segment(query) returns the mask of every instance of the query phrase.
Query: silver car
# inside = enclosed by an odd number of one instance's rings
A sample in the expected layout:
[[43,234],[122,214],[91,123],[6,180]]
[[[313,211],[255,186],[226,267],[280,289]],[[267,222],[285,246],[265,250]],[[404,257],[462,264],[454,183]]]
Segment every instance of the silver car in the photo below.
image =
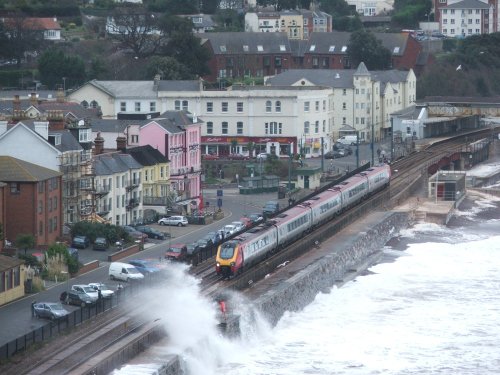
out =
[[38,318],[47,318],[53,320],[60,319],[66,317],[69,313],[60,303],[46,302],[42,302],[40,303],[36,303],[33,307],[35,316]]
[[159,220],[157,224],[164,225],[183,226],[184,226],[188,225],[188,221],[186,217],[184,216],[168,216],[170,217],[165,217]]
[[112,298],[113,294],[114,296],[114,291],[112,290],[106,285],[102,283],[90,283],[88,286],[98,292],[100,289],[102,297],[103,298]]

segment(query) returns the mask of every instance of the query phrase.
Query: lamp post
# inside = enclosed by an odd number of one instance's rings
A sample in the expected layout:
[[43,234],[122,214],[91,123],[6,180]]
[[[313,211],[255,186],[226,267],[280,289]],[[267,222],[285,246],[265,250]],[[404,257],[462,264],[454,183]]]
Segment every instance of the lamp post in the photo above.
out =
[[287,191],[290,191],[291,189],[291,171],[293,154],[291,148],[292,148],[292,144],[290,142],[289,147],[289,155],[288,172],[288,182]]
[[374,154],[374,124],[372,121],[371,126],[371,153],[372,159],[371,164],[373,167],[375,159]]
[[393,119],[392,116],[390,120],[391,128],[391,160],[391,164],[394,160],[394,142],[393,125]]
[[356,168],[359,168],[359,131],[356,131]]
[[324,137],[321,137],[321,171],[324,172]]

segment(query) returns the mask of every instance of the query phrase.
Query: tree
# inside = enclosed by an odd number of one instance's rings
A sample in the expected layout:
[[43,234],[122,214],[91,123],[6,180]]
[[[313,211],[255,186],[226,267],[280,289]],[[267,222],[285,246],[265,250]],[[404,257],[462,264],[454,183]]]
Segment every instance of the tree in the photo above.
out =
[[166,42],[163,31],[158,28],[158,18],[153,14],[139,7],[125,7],[123,8],[118,8],[111,14],[114,22],[113,31],[110,35],[114,39],[120,42],[122,48],[131,50],[134,56],[139,58],[149,56],[155,54],[161,45]]
[[325,12],[333,16],[345,16],[352,15],[353,12],[348,3],[344,0],[322,0],[320,4],[320,9]]
[[48,264],[50,259],[63,259],[64,263],[67,265],[69,274],[73,274],[77,273],[79,269],[79,265],[77,260],[69,254],[68,250],[66,246],[62,244],[51,244],[45,254],[46,255],[45,260],[46,264]]
[[215,31],[231,32],[230,31],[240,32],[244,31],[244,16],[236,11],[231,9],[223,9],[216,12],[214,19],[215,21],[218,26],[217,26]]
[[352,33],[348,47],[348,55],[353,66],[359,65],[359,63],[364,62],[366,66],[369,70],[378,70],[387,69],[390,67],[391,59],[391,52],[386,48],[382,44],[372,33],[361,30]]
[[17,13],[12,16],[4,20],[2,24],[3,28],[3,35],[0,41],[4,43],[2,50],[2,55],[5,57],[15,59],[17,60],[17,66],[19,67],[26,52],[40,50],[45,44],[43,32],[41,32],[35,21],[27,19],[25,14]]
[[149,61],[146,71],[146,77],[143,79],[150,79],[158,73],[163,80],[184,80],[193,79],[194,77],[186,66],[178,62],[175,58],[168,56],[164,57],[160,56],[153,56]]
[[24,249],[24,255],[26,255],[27,251],[27,249],[34,248],[35,244],[35,239],[33,235],[31,234],[18,234],[15,241],[16,247],[23,249]]
[[199,12],[198,5],[198,0],[150,0],[148,3],[148,10],[156,12],[160,12],[177,15],[182,14],[194,14]]
[[203,0],[200,11],[205,14],[214,14],[219,8],[219,6],[220,0]]
[[62,84],[64,76],[66,79],[66,87],[71,87],[84,83],[86,78],[84,61],[80,57],[65,55],[63,51],[56,48],[52,48],[43,53],[38,62],[38,67],[40,74],[41,82],[51,88],[54,88],[58,85]]

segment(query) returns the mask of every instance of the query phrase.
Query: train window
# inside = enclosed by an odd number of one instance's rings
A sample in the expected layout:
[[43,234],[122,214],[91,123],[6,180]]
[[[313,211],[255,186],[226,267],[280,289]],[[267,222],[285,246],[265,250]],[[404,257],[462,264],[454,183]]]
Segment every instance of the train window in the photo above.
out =
[[233,257],[234,253],[234,244],[229,243],[225,243],[221,246],[220,257],[223,259],[229,259]]

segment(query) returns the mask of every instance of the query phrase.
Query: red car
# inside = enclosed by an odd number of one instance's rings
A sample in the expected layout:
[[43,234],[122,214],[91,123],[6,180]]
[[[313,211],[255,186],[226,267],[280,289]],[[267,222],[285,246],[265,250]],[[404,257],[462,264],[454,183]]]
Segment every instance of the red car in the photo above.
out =
[[203,154],[202,157],[204,160],[218,160],[219,158],[219,156],[215,154]]
[[185,244],[179,243],[181,244],[174,244],[169,247],[165,254],[165,258],[171,260],[181,261],[185,259],[187,256],[187,248],[186,244]]

